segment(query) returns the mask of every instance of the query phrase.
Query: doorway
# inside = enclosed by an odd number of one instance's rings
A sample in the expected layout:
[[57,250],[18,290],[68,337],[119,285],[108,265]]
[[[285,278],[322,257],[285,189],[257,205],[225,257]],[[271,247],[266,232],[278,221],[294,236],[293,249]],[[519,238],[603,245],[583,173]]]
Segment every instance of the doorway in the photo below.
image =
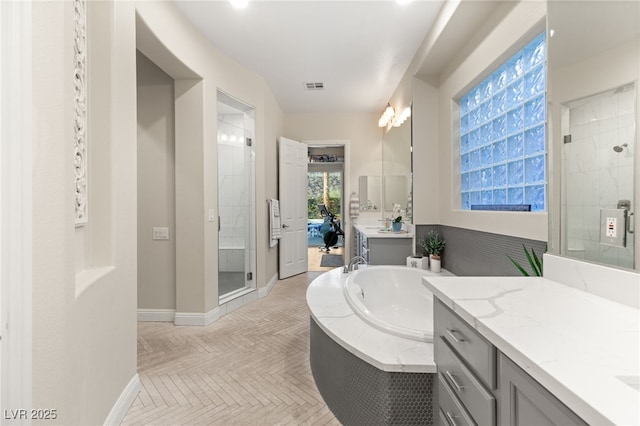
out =
[[344,203],[344,178],[345,150],[344,146],[321,145],[308,145],[309,161],[307,177],[307,205],[308,227],[307,237],[308,259],[308,271],[326,271],[344,265],[345,242],[344,221],[345,214]]
[[255,248],[256,233],[255,224],[255,158],[254,151],[255,109],[219,90],[217,94],[218,114],[217,118],[218,180],[218,210],[219,214],[218,251],[218,286],[221,303],[243,294],[255,288],[256,253]]

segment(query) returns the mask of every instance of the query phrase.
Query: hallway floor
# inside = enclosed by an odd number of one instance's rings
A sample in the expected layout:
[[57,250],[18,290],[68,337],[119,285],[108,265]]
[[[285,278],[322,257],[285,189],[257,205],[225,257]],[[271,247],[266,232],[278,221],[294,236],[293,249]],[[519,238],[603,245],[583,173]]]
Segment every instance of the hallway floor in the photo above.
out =
[[317,391],[309,366],[309,313],[305,299],[306,287],[320,272],[310,272],[277,282],[270,295],[233,312],[206,327],[177,327],[170,323],[157,323],[143,322],[138,324],[138,371],[142,384],[142,389],[123,421],[124,425],[340,425]]
[[[327,252],[320,251],[318,247],[308,247],[308,270],[311,271],[316,272],[320,271],[324,272],[336,268],[336,266],[331,266],[327,267],[321,266],[323,256]],[[342,265],[344,262],[344,247],[339,247],[337,248],[332,248],[329,254],[340,255],[343,257]]]

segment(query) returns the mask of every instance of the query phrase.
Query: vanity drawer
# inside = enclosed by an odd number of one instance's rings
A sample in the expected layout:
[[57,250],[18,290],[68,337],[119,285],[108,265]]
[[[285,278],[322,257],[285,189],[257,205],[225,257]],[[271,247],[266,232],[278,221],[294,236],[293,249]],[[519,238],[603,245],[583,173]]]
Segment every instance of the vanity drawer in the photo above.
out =
[[444,425],[457,426],[467,425],[470,426],[475,426],[476,424],[458,400],[451,390],[441,374],[438,374],[439,383],[438,384],[438,398],[440,414],[440,418],[445,421]]
[[494,397],[464,364],[452,350],[444,338],[438,336],[438,342],[436,345],[436,355],[438,371],[449,385],[450,389],[455,393],[477,424],[489,426],[496,424],[496,402]]
[[[468,364],[476,375],[491,389],[496,389],[496,351],[494,346],[486,340],[476,331],[447,307],[437,298],[434,303],[435,329],[434,327],[435,336],[441,338],[448,343],[455,353],[459,355],[462,360]],[[439,364],[439,360],[436,354],[436,364]],[[443,343],[437,341],[436,345]]]

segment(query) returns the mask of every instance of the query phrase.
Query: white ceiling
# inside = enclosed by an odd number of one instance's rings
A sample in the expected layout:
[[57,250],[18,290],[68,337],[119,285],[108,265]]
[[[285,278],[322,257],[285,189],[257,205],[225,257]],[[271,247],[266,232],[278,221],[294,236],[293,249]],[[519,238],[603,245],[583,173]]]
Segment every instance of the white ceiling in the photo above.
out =
[[[392,0],[369,0],[347,1],[308,0],[286,1],[251,0],[246,9],[235,9],[225,0],[202,1],[174,0],[181,11],[215,46],[264,78],[285,113],[338,112],[381,112],[393,93],[430,28],[442,5],[443,0],[417,0],[402,6]],[[304,82],[324,82],[324,91],[306,91]]]

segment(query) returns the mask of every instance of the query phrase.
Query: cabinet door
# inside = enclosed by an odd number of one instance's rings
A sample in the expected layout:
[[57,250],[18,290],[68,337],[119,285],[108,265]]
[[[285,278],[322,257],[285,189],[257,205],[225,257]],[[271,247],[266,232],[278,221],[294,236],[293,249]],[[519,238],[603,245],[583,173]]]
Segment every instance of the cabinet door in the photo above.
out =
[[500,402],[499,406],[500,424],[515,426],[533,426],[560,425],[564,426],[577,425],[587,425],[587,424],[524,371],[503,354],[499,354],[499,376]]
[[382,238],[368,238],[369,259],[369,263],[373,265],[406,265],[406,258],[412,254],[412,250],[411,246],[413,240],[408,238],[392,238],[384,237]]

